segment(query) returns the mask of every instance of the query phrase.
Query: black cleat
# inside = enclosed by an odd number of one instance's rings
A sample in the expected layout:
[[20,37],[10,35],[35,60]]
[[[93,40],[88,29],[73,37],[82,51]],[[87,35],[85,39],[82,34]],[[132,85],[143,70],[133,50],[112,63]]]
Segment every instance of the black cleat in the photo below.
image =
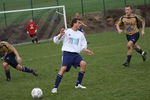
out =
[[122,64],[124,67],[129,67],[129,63],[128,62],[124,62],[126,63]]
[[144,51],[143,55],[142,53],[142,58],[145,63],[146,59],[147,52]]
[[38,74],[34,69],[32,73],[34,76],[38,76]]

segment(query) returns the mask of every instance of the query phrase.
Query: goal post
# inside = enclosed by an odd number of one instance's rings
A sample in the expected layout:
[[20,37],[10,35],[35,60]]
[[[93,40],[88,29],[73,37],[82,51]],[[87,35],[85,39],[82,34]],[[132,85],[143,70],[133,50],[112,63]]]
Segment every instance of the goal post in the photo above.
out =
[[[9,42],[13,44],[24,43],[24,42],[28,42],[31,40],[29,36],[26,33],[25,27],[26,27],[29,20],[33,18],[35,22],[36,24],[37,22],[38,30],[37,35],[40,40],[47,40],[51,38],[53,36],[57,34],[58,34],[60,28],[65,27],[63,28],[67,28],[67,24],[66,15],[65,6],[63,5],[61,6],[44,7],[40,8],[24,9],[16,10],[4,11],[0,11],[0,17],[2,21],[0,23],[0,40],[4,40]],[[4,20],[8,21],[7,22],[7,26],[4,26]],[[33,11],[33,17],[31,13],[31,12]],[[4,16],[5,14],[6,18],[5,20]]]

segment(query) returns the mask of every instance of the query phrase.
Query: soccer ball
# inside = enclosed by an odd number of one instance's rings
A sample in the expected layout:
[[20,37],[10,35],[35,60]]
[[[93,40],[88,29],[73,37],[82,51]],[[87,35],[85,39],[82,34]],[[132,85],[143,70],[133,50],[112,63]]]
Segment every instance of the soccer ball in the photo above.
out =
[[39,88],[34,88],[31,92],[32,97],[35,98],[41,98],[43,95],[43,93],[41,89]]

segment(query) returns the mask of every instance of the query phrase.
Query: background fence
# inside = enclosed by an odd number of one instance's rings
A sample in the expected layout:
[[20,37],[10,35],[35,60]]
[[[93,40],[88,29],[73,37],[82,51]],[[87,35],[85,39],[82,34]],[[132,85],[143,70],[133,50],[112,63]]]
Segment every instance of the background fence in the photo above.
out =
[[66,6],[66,10],[69,16],[70,15],[76,13],[74,12],[79,12],[83,14],[89,12],[95,11],[106,10],[112,8],[119,8],[124,6],[125,5],[145,5],[150,4],[150,0],[10,0],[12,1],[8,0],[2,0],[4,1],[0,1],[0,11],[8,10],[23,9],[28,8],[32,8],[48,6],[53,6],[64,5]]
[[[33,18],[37,24],[39,28],[38,29],[38,35],[39,39],[49,39],[53,34],[57,34],[58,29],[62,26],[63,26],[62,23],[61,25],[63,17],[59,18],[58,14],[56,13],[56,9],[54,10],[34,11],[25,12],[13,13],[4,14],[0,14],[0,39],[6,40],[12,43],[19,43],[23,42],[30,41],[30,39],[26,33],[25,28],[27,23],[29,19]],[[120,8],[124,7],[126,5],[146,5],[150,4],[150,0],[2,0],[4,1],[0,1],[0,11],[5,11],[23,9],[35,8],[44,7],[57,6],[61,5],[65,5],[66,9],[67,15],[69,18],[76,13],[81,13],[84,15],[85,13],[97,11],[104,11],[104,13],[107,9]]]
[[[75,12],[82,13],[83,16],[86,13],[95,11],[99,11],[103,10],[104,12],[104,14],[107,9],[118,8],[120,8],[126,5],[146,5],[150,4],[150,0],[10,0],[2,0],[4,1],[0,1],[0,11],[4,11],[20,9],[35,8],[49,6],[54,6],[65,5],[67,14],[67,16],[72,16]],[[5,24],[3,25],[7,26],[7,20],[6,20],[8,16],[6,15],[8,14],[0,14],[0,24]],[[31,15],[33,19],[34,14],[32,11],[31,14]]]

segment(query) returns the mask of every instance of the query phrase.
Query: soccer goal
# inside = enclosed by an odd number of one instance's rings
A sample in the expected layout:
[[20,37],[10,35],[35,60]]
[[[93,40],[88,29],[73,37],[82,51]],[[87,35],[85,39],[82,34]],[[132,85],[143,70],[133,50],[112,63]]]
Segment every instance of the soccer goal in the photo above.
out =
[[55,35],[59,33],[59,29],[63,27],[66,28],[67,28],[66,14],[65,7],[66,6],[54,6],[50,7],[46,7],[29,9],[12,10],[8,11],[0,11],[0,20],[1,18],[0,25],[0,40],[8,41],[9,42],[13,44],[17,44],[30,42],[31,40],[30,36],[26,33],[26,29],[27,25],[28,24],[30,19],[34,19],[33,20],[37,25],[37,35],[39,40],[44,41],[48,40]]

